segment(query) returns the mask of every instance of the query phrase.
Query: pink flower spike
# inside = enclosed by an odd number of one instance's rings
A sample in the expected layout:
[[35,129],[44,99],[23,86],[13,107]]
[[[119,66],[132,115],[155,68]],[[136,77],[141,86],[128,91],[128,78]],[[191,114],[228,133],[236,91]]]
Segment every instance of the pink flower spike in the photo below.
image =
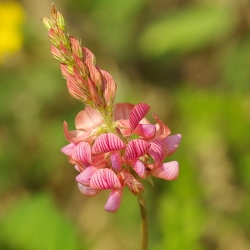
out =
[[177,178],[179,173],[179,165],[177,161],[171,161],[173,162],[169,162],[158,165],[157,167],[150,172],[150,174],[158,178],[164,179],[167,180],[173,180]]
[[167,125],[162,122],[156,114],[153,114],[153,115],[157,122],[156,127],[156,131],[155,138],[158,139],[162,139],[168,136],[171,132]]
[[72,159],[78,162],[79,161],[80,161],[85,164],[91,164],[92,162],[91,153],[91,149],[90,145],[86,142],[82,141],[81,142],[77,144],[74,148],[72,155]]
[[104,169],[100,169],[95,172],[92,177],[90,181],[90,187],[94,189],[104,189],[102,190],[111,189],[117,189],[122,188],[122,186],[117,176],[111,169],[106,168]]
[[134,131],[134,134],[136,134],[142,137],[146,138],[150,138],[154,136],[156,131],[155,125],[151,124],[138,124],[138,125]]
[[125,161],[128,161],[136,159],[141,156],[147,153],[149,146],[148,142],[145,141],[141,139],[135,139],[131,141],[127,144],[125,155],[124,157]]
[[110,158],[112,166],[112,167],[117,173],[121,171],[122,167],[122,161],[121,156],[119,151],[113,151],[112,153],[111,151]]
[[73,143],[71,143],[65,146],[61,149],[62,153],[63,153],[68,156],[71,156],[74,148],[75,146],[75,144]]
[[139,123],[145,116],[148,112],[150,108],[150,106],[148,104],[144,103],[140,103],[136,105],[131,112],[129,120],[130,124],[130,127],[133,131],[136,128]]
[[86,108],[78,113],[75,119],[76,128],[79,129],[83,130],[87,130],[100,126],[103,122],[101,114],[95,109],[90,106],[87,106]]
[[122,149],[126,146],[125,145],[121,139],[116,135],[112,133],[105,133],[107,134],[102,134],[96,138],[96,139],[92,147],[92,152],[97,154],[104,153],[105,153]]
[[112,213],[117,211],[119,209],[121,202],[122,197],[123,189],[113,189],[110,194],[104,208],[107,212],[112,212]]
[[94,196],[101,192],[101,190],[96,190],[89,187],[83,185],[79,183],[78,182],[78,187],[81,193],[86,196]]
[[131,164],[136,173],[142,178],[145,178],[146,176],[146,169],[144,165],[140,160],[137,160]]
[[90,184],[90,180],[92,176],[98,169],[98,168],[93,166],[89,166],[84,170],[80,173],[80,174],[76,176],[76,180],[77,182],[83,184],[81,185],[89,186]]
[[177,135],[173,135],[169,136],[162,140],[165,150],[166,151],[165,156],[168,156],[174,153],[177,149],[179,145],[180,141],[182,137],[181,134],[175,134]]

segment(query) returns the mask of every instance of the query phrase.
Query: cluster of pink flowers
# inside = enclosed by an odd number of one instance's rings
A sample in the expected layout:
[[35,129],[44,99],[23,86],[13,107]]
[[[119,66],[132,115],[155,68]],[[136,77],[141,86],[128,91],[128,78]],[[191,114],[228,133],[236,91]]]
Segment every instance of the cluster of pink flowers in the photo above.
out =
[[109,130],[103,122],[103,118],[98,111],[89,106],[78,114],[75,121],[77,130],[69,131],[68,130],[66,121],[64,124],[64,130],[65,136],[70,143],[62,149],[62,152],[69,156],[70,161],[80,173],[76,178],[80,190],[84,195],[93,196],[104,190],[112,190],[104,209],[110,212],[114,212],[119,208],[124,187],[127,186],[132,193],[136,195],[141,193],[144,189],[142,184],[139,179],[145,179],[150,175],[167,180],[172,180],[177,178],[179,170],[178,162],[174,161],[165,163],[162,163],[166,156],[173,154],[178,147],[181,137],[179,134],[170,136],[170,129],[154,114],[157,124],[150,124],[145,116],[149,110],[149,106],[145,103],[141,103],[134,105],[127,103],[122,103],[115,106],[114,115],[113,132],[108,132]]
[[145,117],[151,107],[143,102],[136,105],[126,103],[114,104],[116,89],[116,84],[111,75],[97,66],[92,52],[86,48],[82,47],[77,39],[69,36],[65,28],[65,22],[61,14],[52,7],[51,18],[44,17],[43,22],[45,27],[48,31],[50,40],[52,44],[51,51],[53,56],[60,62],[62,74],[66,80],[69,93],[75,98],[85,103],[86,107],[77,115],[75,120],[76,130],[69,131],[66,121],[64,124],[64,133],[69,144],[62,148],[62,152],[68,156],[71,163],[79,173],[76,178],[79,189],[85,196],[93,196],[104,190],[112,190],[105,205],[105,211],[116,212],[120,205],[123,191],[126,186],[135,196],[140,196],[144,189],[141,179],[146,179],[150,181],[151,176],[167,180],[173,180],[177,178],[179,171],[179,164],[175,161],[163,163],[164,159],[175,152],[181,139],[181,134],[170,135],[170,129],[153,113],[156,124],[151,124]]

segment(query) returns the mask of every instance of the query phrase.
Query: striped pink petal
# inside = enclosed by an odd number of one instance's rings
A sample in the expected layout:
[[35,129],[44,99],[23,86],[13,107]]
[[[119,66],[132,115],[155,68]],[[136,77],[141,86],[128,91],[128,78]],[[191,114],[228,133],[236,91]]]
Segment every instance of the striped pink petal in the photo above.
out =
[[112,76],[107,72],[103,70],[100,70],[101,74],[102,74],[104,89],[104,97],[107,105],[109,105],[113,103],[115,96],[116,92],[116,88],[117,88],[116,84]]
[[116,121],[119,120],[124,120],[129,119],[131,112],[134,107],[134,105],[129,103],[117,103],[115,107],[114,114],[114,118]]
[[87,106],[86,108],[78,113],[75,119],[75,124],[77,129],[86,130],[87,130],[100,126],[103,122],[101,114],[96,110],[91,107],[92,106]]
[[113,151],[115,152],[111,152],[110,157],[111,162],[112,166],[112,167],[117,173],[121,171],[122,167],[122,161],[121,156],[119,151]]
[[125,155],[124,158],[127,161],[133,160],[138,158],[146,153],[149,147],[149,143],[141,139],[135,139],[131,141],[127,144]]
[[68,128],[67,123],[65,120],[63,125],[64,133],[66,140],[72,143],[77,143],[81,141],[85,140],[89,138],[91,134],[91,132],[90,130],[86,132],[84,131],[78,130],[68,131]]
[[122,198],[123,190],[124,189],[113,189],[109,195],[108,199],[105,205],[104,209],[109,212],[113,212],[112,213],[117,211],[120,206]]
[[83,184],[78,183],[78,187],[81,193],[86,196],[94,196],[101,192],[101,190],[99,190],[93,189],[87,186],[81,185]]
[[106,168],[107,169],[100,169],[95,172],[92,177],[90,181],[90,187],[94,189],[104,189],[102,190],[111,189],[117,189],[122,188],[122,186],[116,174],[110,169]]
[[150,142],[150,147],[148,151],[149,155],[154,159],[155,163],[161,163],[165,157],[164,154],[163,144],[162,141],[158,140],[157,140]]
[[140,160],[137,160],[135,161],[131,164],[136,173],[142,178],[145,178],[146,176],[146,169],[144,165]]
[[89,186],[90,184],[90,180],[92,176],[98,169],[98,168],[93,166],[89,166],[79,174],[76,176],[76,180],[77,182],[83,184],[81,185]]
[[153,114],[153,115],[157,122],[156,127],[156,131],[155,138],[158,139],[162,139],[168,136],[171,132],[167,125],[162,122],[156,114]]
[[126,146],[125,145],[121,139],[116,135],[112,133],[105,133],[107,134],[102,134],[96,138],[96,139],[92,147],[92,152],[97,154],[104,153],[105,153],[122,149]]
[[88,48],[84,47],[82,48],[83,50],[84,58],[84,62],[88,62],[94,64],[95,66],[95,63],[96,59],[94,55]]
[[134,134],[136,134],[142,137],[146,138],[150,138],[154,136],[156,131],[155,125],[151,124],[138,124],[138,125],[134,131]]
[[158,165],[157,167],[150,172],[151,174],[152,175],[158,178],[164,179],[167,180],[173,180],[177,178],[179,173],[179,166],[178,162],[174,161],[170,162],[169,162]]
[[91,147],[88,142],[81,141],[81,142],[77,144],[74,148],[72,155],[72,159],[76,161],[80,161],[85,164],[90,164],[92,163],[91,154]]
[[181,134],[175,134],[177,135],[173,135],[169,136],[162,140],[165,150],[166,151],[165,156],[168,156],[174,153],[177,149],[179,145],[180,141],[182,137]]
[[61,150],[65,155],[70,156],[72,155],[73,150],[75,146],[75,144],[73,143],[71,143],[67,145],[62,148]]
[[140,103],[135,106],[134,107],[131,112],[129,119],[130,125],[130,127],[133,131],[136,128],[139,123],[145,116],[148,112],[150,108],[150,106],[148,104],[144,103]]

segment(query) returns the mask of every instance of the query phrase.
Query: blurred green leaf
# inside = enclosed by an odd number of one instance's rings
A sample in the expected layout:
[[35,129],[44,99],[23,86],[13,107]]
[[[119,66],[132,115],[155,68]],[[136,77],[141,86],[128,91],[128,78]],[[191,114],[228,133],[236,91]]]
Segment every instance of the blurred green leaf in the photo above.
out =
[[244,91],[248,91],[250,88],[249,81],[250,83],[250,73],[248,65],[249,65],[250,53],[250,39],[248,38],[241,41],[238,41],[231,46],[228,47],[226,56],[224,58],[223,65],[223,69],[222,76],[225,83],[233,89],[238,91],[240,92]]
[[27,250],[56,250],[60,249],[67,250],[76,250],[83,249],[73,224],[69,222],[59,209],[56,208],[50,196],[43,194],[38,196],[23,200],[13,208],[2,221],[0,229],[0,246],[5,246],[11,249],[18,250],[22,249]]
[[139,42],[142,51],[147,55],[155,57],[159,57],[169,52],[180,53],[196,50],[205,47],[214,42],[215,42],[229,34],[232,30],[234,26],[234,19],[227,9],[223,9],[201,6],[193,6],[169,13],[164,16],[153,21],[148,25],[141,35]]

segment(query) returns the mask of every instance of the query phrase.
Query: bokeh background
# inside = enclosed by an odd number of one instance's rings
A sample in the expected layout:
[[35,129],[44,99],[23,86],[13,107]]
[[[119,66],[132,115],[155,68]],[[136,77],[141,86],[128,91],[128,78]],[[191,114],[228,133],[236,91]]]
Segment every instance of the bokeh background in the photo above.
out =
[[[81,39],[83,45],[92,50],[97,58],[98,65],[112,74],[118,85],[117,102],[147,102],[151,108],[171,129],[173,134],[181,133],[183,138],[178,151],[167,160],[178,160],[180,164],[180,175],[176,181],[170,182],[154,179],[154,188],[145,182],[149,221],[149,250],[250,250],[250,66],[250,0],[244,0],[54,0],[56,8],[66,17],[69,33]],[[74,117],[84,106],[70,97],[56,61],[52,59],[47,34],[41,23],[41,18],[50,14],[50,1],[23,0],[19,1],[0,1],[0,250],[81,250],[117,250],[140,249],[140,216],[136,199],[126,190],[120,209],[114,214],[107,213],[103,209],[108,193],[104,193],[92,198],[83,197],[78,190],[75,180],[76,173],[60,150],[67,143],[63,136],[62,123],[67,119],[70,129],[74,129]]]

